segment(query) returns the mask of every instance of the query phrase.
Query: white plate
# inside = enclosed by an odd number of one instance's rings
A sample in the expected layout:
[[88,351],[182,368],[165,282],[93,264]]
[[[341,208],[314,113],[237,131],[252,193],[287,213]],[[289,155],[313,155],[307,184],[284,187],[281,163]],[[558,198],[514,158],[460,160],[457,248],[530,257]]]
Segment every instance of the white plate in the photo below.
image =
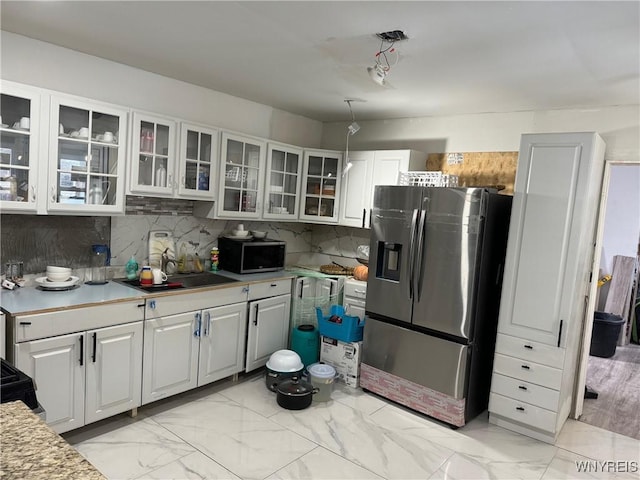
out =
[[46,277],[40,277],[35,279],[36,283],[38,283],[41,287],[46,288],[54,288],[69,287],[74,285],[79,282],[79,277],[75,276],[71,276],[69,280],[63,281],[56,281],[58,282],[51,281]]
[[226,238],[238,240],[248,240],[253,239],[253,237],[252,235],[242,236],[236,236],[228,234],[224,236],[226,237]]

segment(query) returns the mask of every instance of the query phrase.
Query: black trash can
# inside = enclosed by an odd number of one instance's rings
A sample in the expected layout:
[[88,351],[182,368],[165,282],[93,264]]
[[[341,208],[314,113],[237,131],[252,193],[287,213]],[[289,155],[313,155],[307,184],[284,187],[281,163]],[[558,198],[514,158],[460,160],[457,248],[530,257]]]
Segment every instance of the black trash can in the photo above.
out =
[[590,355],[600,357],[607,358],[611,357],[615,354],[617,343],[624,320],[621,316],[595,311],[590,349]]

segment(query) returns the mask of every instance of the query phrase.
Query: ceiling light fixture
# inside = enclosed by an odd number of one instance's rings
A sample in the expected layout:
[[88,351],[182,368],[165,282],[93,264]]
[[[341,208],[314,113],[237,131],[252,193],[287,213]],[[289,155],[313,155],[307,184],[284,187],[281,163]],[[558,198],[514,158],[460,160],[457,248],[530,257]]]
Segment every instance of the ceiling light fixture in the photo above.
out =
[[346,144],[345,157],[345,166],[343,170],[342,174],[343,178],[347,173],[353,166],[349,159],[349,137],[354,134],[358,132],[360,128],[359,124],[355,121],[355,117],[351,105],[352,99],[345,99],[344,101],[348,104],[349,110],[351,114],[352,123],[347,127]]
[[[380,47],[378,51],[375,55],[375,64],[367,68],[369,75],[374,82],[381,86],[386,86],[386,78],[392,66],[395,66],[399,59],[399,55],[397,51],[394,47],[395,42],[400,41],[408,40],[406,34],[400,30],[394,30],[386,32],[376,33],[376,35],[381,41]],[[392,65],[389,60],[390,55],[395,55],[395,61]]]

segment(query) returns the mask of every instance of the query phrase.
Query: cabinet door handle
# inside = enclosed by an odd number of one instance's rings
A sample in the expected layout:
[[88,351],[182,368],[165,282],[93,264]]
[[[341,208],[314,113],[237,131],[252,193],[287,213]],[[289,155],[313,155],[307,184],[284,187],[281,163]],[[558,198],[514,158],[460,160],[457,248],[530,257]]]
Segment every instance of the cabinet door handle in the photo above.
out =
[[526,391],[528,390],[526,386],[522,385],[519,385],[518,388],[522,390]]
[[367,208],[363,208],[362,223],[362,228],[365,228],[366,209]]
[[370,209],[369,212],[369,228],[371,228],[372,218],[372,209]]
[[526,370],[530,370],[530,366],[526,365],[521,365],[521,368]]
[[199,337],[200,337],[201,333],[201,315],[199,311],[198,313],[196,313],[194,317],[196,325],[196,328],[194,332],[194,336]]
[[32,323],[33,322],[22,321],[18,323],[21,325],[25,325],[23,326],[31,325]]
[[256,303],[255,308],[255,313],[254,320],[253,322],[256,327],[258,323],[259,308],[259,305],[260,304]]
[[561,338],[563,326],[563,321],[561,318],[560,322],[558,336],[557,347],[560,347],[561,342]]
[[138,304],[137,307],[139,308],[143,308],[145,307],[145,303],[141,303],[143,304]]
[[517,409],[515,410],[522,411],[523,411],[524,413],[525,409],[526,408],[519,406],[515,408]]
[[80,339],[79,337],[80,343],[80,354],[79,363],[81,367],[83,364],[83,359],[84,341],[84,335],[80,335]]
[[330,286],[329,291],[330,295],[329,295],[330,297],[333,296],[333,285],[334,285],[332,281],[330,281]]
[[206,323],[204,331],[204,336],[209,336],[210,332],[211,318],[210,312],[206,311],[208,312],[205,313]]
[[531,345],[525,344],[524,347],[526,349],[533,350],[533,346]]
[[93,343],[92,362],[95,363],[96,363],[97,342],[97,334],[95,331],[93,334]]

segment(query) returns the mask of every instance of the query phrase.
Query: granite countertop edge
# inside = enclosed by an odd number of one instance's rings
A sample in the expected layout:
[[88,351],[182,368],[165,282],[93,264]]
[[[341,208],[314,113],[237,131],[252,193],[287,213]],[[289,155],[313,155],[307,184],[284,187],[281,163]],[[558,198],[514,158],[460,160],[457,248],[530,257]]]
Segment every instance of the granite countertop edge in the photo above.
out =
[[87,460],[27,407],[21,400],[0,404],[0,420],[2,427],[0,431],[0,436],[2,447],[0,454],[0,477],[57,480],[64,480],[72,478],[81,478],[85,480],[107,480],[104,476]]

